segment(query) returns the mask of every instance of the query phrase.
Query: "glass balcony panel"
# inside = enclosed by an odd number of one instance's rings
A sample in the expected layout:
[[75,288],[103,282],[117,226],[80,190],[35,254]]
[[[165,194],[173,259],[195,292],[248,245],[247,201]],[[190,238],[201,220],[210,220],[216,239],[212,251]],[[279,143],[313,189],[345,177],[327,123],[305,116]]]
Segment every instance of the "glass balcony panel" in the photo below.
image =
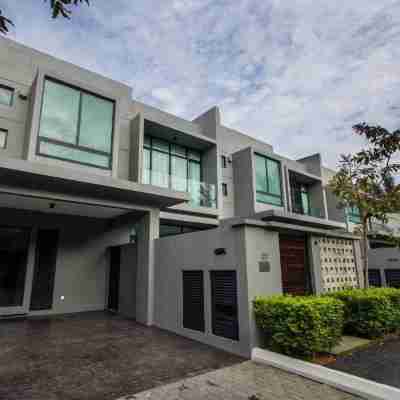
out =
[[145,179],[149,179],[149,183],[156,186],[178,190],[177,187],[185,188],[185,190],[179,190],[190,193],[190,199],[189,204],[193,206],[198,206],[212,208],[217,208],[216,195],[216,189],[215,185],[191,179],[186,179],[178,176],[174,176],[143,168],[143,183],[146,183]]

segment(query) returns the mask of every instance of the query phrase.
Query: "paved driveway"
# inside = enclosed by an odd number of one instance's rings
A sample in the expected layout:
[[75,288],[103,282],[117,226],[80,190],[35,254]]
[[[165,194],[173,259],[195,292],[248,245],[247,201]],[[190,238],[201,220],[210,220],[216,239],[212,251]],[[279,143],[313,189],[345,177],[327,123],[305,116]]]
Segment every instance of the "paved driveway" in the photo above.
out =
[[201,375],[163,386],[131,396],[126,396],[119,400],[247,400],[251,399],[266,400],[360,400],[360,398],[337,390],[331,387],[311,381],[296,375],[290,374],[274,368],[248,361]]
[[243,359],[176,335],[153,328],[144,327],[132,321],[104,313],[87,313],[65,317],[12,321],[0,321],[0,400],[113,400],[123,395],[136,393],[159,385],[219,368],[242,362]]
[[334,363],[327,365],[330,368],[342,371],[381,383],[400,388],[400,337],[383,343],[376,343],[364,349],[361,349],[346,356],[340,356]]

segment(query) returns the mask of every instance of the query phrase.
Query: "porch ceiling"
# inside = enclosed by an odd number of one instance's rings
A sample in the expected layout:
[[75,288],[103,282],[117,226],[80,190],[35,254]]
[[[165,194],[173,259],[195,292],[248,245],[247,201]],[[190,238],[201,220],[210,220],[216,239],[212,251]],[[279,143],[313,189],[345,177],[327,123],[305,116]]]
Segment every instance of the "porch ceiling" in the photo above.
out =
[[189,200],[188,194],[183,192],[177,192],[171,190],[124,180],[115,179],[110,176],[104,176],[91,173],[87,173],[83,170],[62,168],[58,166],[7,158],[0,159],[0,181],[4,185],[31,190],[38,190],[59,193],[76,196],[87,196],[108,201],[117,201],[149,207],[163,208],[183,203]]
[[131,210],[112,206],[95,204],[88,202],[82,202],[52,198],[41,197],[4,193],[0,193],[0,208],[24,210],[36,212],[42,212],[52,214],[82,216],[92,218],[112,219],[128,213],[131,215],[135,213],[139,215],[144,213],[141,211]]

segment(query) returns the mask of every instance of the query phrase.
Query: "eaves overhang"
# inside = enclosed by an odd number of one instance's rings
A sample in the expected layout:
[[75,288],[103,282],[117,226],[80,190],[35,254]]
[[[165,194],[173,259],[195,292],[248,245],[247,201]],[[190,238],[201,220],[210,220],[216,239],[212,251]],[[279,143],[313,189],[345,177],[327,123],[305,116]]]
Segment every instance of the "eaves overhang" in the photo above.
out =
[[189,201],[189,194],[166,189],[125,180],[116,179],[110,176],[98,175],[94,173],[89,173],[79,169],[68,168],[64,168],[54,165],[9,158],[0,158],[0,179],[2,184],[10,186],[27,188],[25,189],[52,191],[77,196],[89,196],[105,200],[113,200],[117,201],[130,202],[134,204],[158,208],[163,208],[184,203]]
[[339,238],[357,240],[361,237],[345,231],[335,230],[328,230],[319,228],[315,228],[301,225],[290,224],[281,222],[272,222],[274,221],[267,222],[259,220],[242,218],[239,218],[231,222],[231,227],[241,227],[245,226],[262,228],[268,230],[276,231],[284,233],[293,232],[306,233],[323,236]]
[[328,230],[346,229],[346,224],[339,222],[310,216],[276,210],[269,210],[264,212],[258,213],[255,215],[255,219],[259,219],[266,222],[280,222],[289,224],[300,225],[306,227],[310,227]]

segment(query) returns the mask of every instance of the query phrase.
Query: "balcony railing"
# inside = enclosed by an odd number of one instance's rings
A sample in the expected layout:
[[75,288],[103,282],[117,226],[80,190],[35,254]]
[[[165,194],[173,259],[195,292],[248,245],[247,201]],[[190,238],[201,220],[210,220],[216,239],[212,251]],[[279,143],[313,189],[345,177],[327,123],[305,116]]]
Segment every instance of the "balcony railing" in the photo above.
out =
[[324,216],[323,212],[321,208],[315,208],[313,207],[308,210],[308,212],[307,212],[300,207],[293,206],[293,213],[310,216],[313,217],[320,218],[324,218]]
[[182,191],[190,194],[190,199],[189,204],[193,206],[197,206],[213,208],[217,208],[216,193],[216,189],[215,185],[186,178],[162,173],[156,171],[144,169],[142,183],[148,184],[177,191]]

